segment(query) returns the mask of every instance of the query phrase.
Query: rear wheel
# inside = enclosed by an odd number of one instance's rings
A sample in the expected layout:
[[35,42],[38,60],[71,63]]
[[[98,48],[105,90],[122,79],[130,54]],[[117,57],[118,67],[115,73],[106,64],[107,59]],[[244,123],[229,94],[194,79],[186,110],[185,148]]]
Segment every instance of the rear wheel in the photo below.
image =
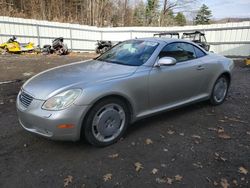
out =
[[100,54],[101,53],[99,48],[97,47],[95,50],[96,54]]
[[223,103],[227,95],[228,90],[229,86],[229,80],[226,76],[222,76],[218,78],[215,83],[213,89],[210,99],[210,101],[212,105],[219,105]]
[[109,47],[105,46],[102,50],[102,53],[104,53],[109,50]]
[[111,145],[119,140],[126,130],[129,123],[130,115],[129,110],[126,104],[122,100],[114,98],[108,98],[110,99],[103,100],[98,103],[92,108],[88,114],[84,123],[83,128],[85,138],[90,144],[101,147]]

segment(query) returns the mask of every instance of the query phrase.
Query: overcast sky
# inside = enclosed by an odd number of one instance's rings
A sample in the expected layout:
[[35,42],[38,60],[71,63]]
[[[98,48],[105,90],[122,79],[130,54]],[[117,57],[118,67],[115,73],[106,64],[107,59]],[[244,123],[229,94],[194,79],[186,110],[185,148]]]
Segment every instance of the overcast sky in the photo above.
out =
[[240,18],[250,17],[250,0],[201,0],[200,3],[201,4],[206,4],[212,11],[213,17],[217,19],[219,18],[234,17],[242,17]]
[[[187,15],[189,11],[194,12],[192,11],[196,12],[199,9],[202,4],[206,4],[212,12],[213,16],[213,18],[217,19],[226,18],[237,18],[250,18],[250,0],[196,0],[196,3],[192,4],[192,5],[189,10],[184,10],[184,13],[185,11]],[[163,4],[163,0],[159,0],[160,3]],[[130,2],[134,2],[137,0],[130,0]],[[178,9],[177,9],[175,12],[182,11]],[[146,3],[148,1],[146,0],[142,0]],[[171,1],[175,1],[177,0],[173,0]],[[190,0],[186,0],[188,1]]]

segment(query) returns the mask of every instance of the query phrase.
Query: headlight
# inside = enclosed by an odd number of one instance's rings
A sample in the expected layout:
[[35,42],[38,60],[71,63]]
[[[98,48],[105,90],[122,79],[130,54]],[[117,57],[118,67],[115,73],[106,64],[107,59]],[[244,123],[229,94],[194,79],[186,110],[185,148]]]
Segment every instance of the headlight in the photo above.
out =
[[81,89],[71,89],[58,94],[54,96],[49,99],[43,104],[42,108],[46,110],[53,110],[51,111],[61,110],[66,108],[72,104],[81,93]]

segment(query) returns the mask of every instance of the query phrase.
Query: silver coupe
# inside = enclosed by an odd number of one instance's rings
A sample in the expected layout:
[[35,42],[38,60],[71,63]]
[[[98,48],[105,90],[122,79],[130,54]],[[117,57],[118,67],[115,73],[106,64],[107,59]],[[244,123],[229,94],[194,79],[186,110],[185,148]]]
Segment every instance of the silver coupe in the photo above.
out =
[[90,143],[96,146],[106,146],[114,143],[120,139],[130,124],[137,120],[148,116],[196,102],[205,100],[209,100],[212,105],[218,105],[223,103],[227,95],[231,79],[231,75],[234,64],[232,60],[216,54],[207,52],[195,44],[184,40],[160,38],[145,38],[125,41],[118,44],[105,53],[94,59],[83,62],[78,62],[50,69],[38,74],[27,81],[22,87],[17,97],[17,110],[20,124],[28,131],[56,140],[77,140],[83,137]]

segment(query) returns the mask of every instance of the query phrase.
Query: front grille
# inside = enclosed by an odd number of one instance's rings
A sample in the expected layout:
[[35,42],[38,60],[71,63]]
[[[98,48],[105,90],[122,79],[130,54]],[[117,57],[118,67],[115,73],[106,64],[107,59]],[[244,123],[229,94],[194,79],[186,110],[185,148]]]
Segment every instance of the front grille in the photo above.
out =
[[23,91],[22,91],[19,97],[19,99],[22,105],[27,108],[31,103],[33,99],[33,97]]

